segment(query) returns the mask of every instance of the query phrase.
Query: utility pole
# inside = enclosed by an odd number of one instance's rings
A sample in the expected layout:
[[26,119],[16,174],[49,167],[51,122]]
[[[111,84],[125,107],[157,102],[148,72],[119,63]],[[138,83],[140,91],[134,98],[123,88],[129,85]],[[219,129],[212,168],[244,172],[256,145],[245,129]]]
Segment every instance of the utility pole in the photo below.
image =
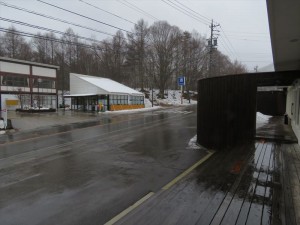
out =
[[217,36],[220,35],[215,33],[220,31],[215,29],[221,25],[217,24],[214,24],[213,19],[210,26],[211,32],[210,39],[208,39],[209,55],[210,55],[209,64],[209,74],[210,78],[212,75],[213,61],[213,52],[215,48],[216,50],[217,44]]

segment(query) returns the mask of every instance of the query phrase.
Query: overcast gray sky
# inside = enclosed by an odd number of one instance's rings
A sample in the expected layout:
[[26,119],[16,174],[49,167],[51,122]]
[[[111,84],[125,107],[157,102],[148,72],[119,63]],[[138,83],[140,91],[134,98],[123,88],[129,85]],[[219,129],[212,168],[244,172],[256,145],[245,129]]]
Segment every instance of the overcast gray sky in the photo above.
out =
[[[194,30],[203,36],[208,38],[210,35],[209,23],[212,19],[221,25],[218,49],[228,56],[233,60],[237,59],[247,66],[249,71],[253,71],[255,66],[261,68],[273,62],[270,40],[266,4],[266,0],[81,0],[41,0],[43,1],[80,14],[125,30],[131,31],[134,25],[130,22],[136,22],[142,18],[150,25],[157,20],[166,20],[169,24],[177,26],[183,30],[192,32]],[[117,29],[62,10],[43,3],[36,0],[0,0],[0,2],[9,4],[71,22],[82,25],[113,34],[117,31]],[[64,31],[70,27],[80,36],[91,37],[101,40],[110,36],[49,19],[2,5],[0,5],[0,17],[7,19],[20,21],[31,24],[61,31]],[[35,33],[40,30],[0,20],[0,28],[7,28],[13,24],[19,30]],[[114,16],[99,9],[105,10],[116,15]],[[176,3],[177,9],[174,8]]]

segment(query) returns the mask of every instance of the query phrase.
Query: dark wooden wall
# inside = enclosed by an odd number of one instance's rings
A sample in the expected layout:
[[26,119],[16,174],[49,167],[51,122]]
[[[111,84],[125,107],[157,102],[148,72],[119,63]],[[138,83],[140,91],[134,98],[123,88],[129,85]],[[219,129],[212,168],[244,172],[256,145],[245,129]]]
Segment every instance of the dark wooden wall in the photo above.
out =
[[[198,144],[208,148],[219,149],[224,149],[245,142],[252,141],[255,135],[257,98],[257,86],[289,86],[293,84],[295,80],[300,79],[300,70],[296,71],[285,71],[247,74],[233,75],[209,78],[198,80],[198,93],[197,140]],[[277,107],[277,103],[269,103],[269,108],[275,111],[274,107]]]
[[256,77],[251,74],[247,74],[243,75],[233,75],[229,76],[204,79],[198,81],[198,99],[197,130],[197,142],[201,145],[207,148],[219,149],[223,149],[254,138],[256,123],[256,96],[257,88]]
[[283,91],[260,91],[258,92],[257,93],[257,111],[262,113],[266,115],[277,116],[282,116],[285,114],[286,110],[286,93]]

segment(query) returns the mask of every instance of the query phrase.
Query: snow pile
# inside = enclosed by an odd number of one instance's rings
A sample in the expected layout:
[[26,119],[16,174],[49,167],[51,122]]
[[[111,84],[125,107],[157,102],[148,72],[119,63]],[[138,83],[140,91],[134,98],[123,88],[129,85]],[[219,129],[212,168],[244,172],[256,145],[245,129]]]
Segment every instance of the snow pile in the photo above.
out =
[[263,126],[268,123],[269,119],[269,118],[273,117],[271,116],[265,115],[259,112],[257,112],[256,117],[256,128],[262,127]]
[[262,123],[267,123],[269,119],[269,118],[273,117],[271,116],[265,115],[259,112],[257,112],[256,119],[257,117],[257,122]]
[[[170,106],[187,105],[193,104],[197,104],[197,101],[191,99],[190,101],[187,99],[183,99],[183,104],[181,104],[181,91],[179,90],[166,90],[164,97],[166,98],[162,99],[161,99],[157,97],[159,93],[159,91],[160,90],[154,89],[153,93],[154,105]],[[152,90],[150,90],[149,93],[149,97],[150,103],[152,100]]]
[[191,139],[189,140],[191,141],[189,141],[187,149],[201,149],[201,147],[197,145],[197,135],[196,135]]
[[149,99],[145,98],[144,102],[145,100],[145,108],[149,108],[152,107],[152,103]]

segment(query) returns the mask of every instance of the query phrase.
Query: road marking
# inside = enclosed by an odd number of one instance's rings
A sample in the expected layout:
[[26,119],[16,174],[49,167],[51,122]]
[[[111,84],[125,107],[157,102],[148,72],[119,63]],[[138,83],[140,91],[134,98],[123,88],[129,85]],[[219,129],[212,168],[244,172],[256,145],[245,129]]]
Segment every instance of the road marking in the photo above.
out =
[[122,218],[128,214],[133,210],[150,198],[153,194],[154,196],[154,192],[151,192],[149,193],[132,205],[126,209],[110,220],[103,225],[111,225],[117,222]]
[[186,170],[170,182],[162,188],[162,190],[166,190],[173,186],[175,184],[184,177],[186,176],[196,168],[203,163],[212,156],[215,152],[216,151],[209,151],[209,153],[203,158],[196,163],[192,166]]

